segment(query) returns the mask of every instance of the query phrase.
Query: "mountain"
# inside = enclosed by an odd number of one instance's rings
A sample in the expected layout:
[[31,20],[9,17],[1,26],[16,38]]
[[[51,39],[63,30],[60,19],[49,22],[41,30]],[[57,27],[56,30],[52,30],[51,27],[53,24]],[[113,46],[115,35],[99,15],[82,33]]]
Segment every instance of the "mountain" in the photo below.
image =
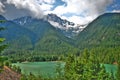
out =
[[81,31],[76,39],[77,39],[76,44],[79,48],[87,48],[98,47],[102,46],[103,47],[115,47],[120,45],[120,13],[106,13],[102,15],[97,18],[92,22],[82,31]]
[[71,44],[71,39],[68,38],[61,34],[61,32],[50,24],[50,23],[42,19],[37,19],[30,17],[22,17],[24,18],[20,18],[13,21],[8,21],[7,19],[5,23],[1,23],[0,26],[6,26],[3,28],[7,29],[5,30],[0,33],[0,37],[5,37],[6,39],[6,41],[5,41],[9,46],[8,51],[5,53],[9,53],[13,52],[18,53],[19,51],[23,52],[29,50],[27,51],[31,50],[35,52],[36,53],[64,53],[71,52],[74,47]]
[[55,27],[60,29],[63,33],[65,36],[66,34],[66,36],[71,38],[75,36],[86,27],[86,25],[82,25],[76,24],[67,20],[63,19],[62,19],[56,15],[54,14],[48,14],[46,17],[46,19],[49,23]]
[[45,16],[44,19],[40,19],[38,20],[31,17],[27,16],[13,20],[13,23],[14,21],[17,25],[18,24],[22,26],[26,25],[31,24],[31,22],[39,21],[39,22],[43,20],[44,22],[44,20],[48,22],[54,27],[55,27],[55,28],[60,30],[62,34],[70,38],[73,38],[75,36],[87,26],[85,25],[79,25],[72,22],[70,22],[66,20],[62,19],[56,15],[54,14],[49,14]]
[[50,22],[52,24],[52,22],[57,23],[59,24],[57,25],[54,24],[52,25],[56,25],[54,26],[62,29],[64,29],[62,30],[69,28],[70,27],[74,27],[75,25],[75,23],[71,22],[70,22],[66,20],[61,19],[61,18],[54,14],[48,14],[46,17],[48,22]]
[[[28,29],[37,35],[37,40],[41,39],[48,30],[53,29],[55,33],[56,32],[59,33],[61,35],[67,38],[65,35],[63,35],[62,30],[59,29],[50,24],[49,22],[44,19],[39,19],[33,18],[29,16],[25,16],[27,17],[24,17],[13,20],[13,22],[27,29]],[[69,38],[68,37],[68,39],[69,39]]]

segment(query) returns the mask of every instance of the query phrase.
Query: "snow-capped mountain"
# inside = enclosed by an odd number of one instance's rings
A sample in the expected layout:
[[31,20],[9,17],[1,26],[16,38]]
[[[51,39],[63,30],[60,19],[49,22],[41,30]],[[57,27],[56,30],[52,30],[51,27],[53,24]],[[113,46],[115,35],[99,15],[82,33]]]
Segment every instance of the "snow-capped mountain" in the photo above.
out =
[[[54,14],[49,14],[47,15],[47,19],[53,25],[59,28],[58,28],[65,29],[69,27],[73,26],[73,27],[76,25],[73,22],[69,22],[70,21],[64,20],[59,17],[57,15]],[[56,23],[55,25],[54,23]],[[58,24],[58,25],[57,25]]]
[[79,25],[72,22],[70,22],[66,20],[62,19],[56,15],[54,14],[48,14],[47,17],[46,15],[44,19],[36,19],[29,16],[27,16],[13,20],[16,24],[18,24],[22,26],[26,25],[34,21],[39,21],[44,20],[48,22],[53,26],[58,29],[60,29],[60,30],[64,35],[68,37],[72,37],[76,35],[86,27],[86,25]]
[[64,19],[62,19],[56,15],[54,14],[48,14],[47,17],[47,21],[52,25],[62,30],[65,30],[67,32],[72,31],[74,33],[78,33],[83,30],[86,26],[87,25],[82,25],[76,24],[72,22],[68,21]]

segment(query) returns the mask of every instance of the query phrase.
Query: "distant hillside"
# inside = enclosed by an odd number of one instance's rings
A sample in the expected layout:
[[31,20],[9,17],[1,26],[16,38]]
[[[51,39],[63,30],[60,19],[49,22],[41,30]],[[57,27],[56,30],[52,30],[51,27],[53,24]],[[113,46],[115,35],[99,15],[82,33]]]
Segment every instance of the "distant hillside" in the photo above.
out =
[[[8,45],[8,50],[7,52],[5,51],[7,53],[18,53],[18,51],[24,51],[22,52],[29,50],[35,51],[35,53],[64,53],[71,52],[74,47],[71,44],[71,39],[68,38],[63,35],[62,34],[60,30],[55,28],[55,27],[52,26],[49,22],[45,21],[42,19],[35,19],[30,17],[26,17],[25,19],[23,18],[17,19],[15,23],[15,21],[7,21],[7,19],[5,23],[1,23],[0,26],[5,28],[6,29],[0,32],[0,37],[2,37],[6,38],[5,44],[6,42]],[[20,24],[17,23],[21,22],[20,23]]]
[[81,32],[79,34],[77,38],[77,40],[76,45],[80,48],[85,48],[98,47],[102,46],[103,47],[113,47],[120,46],[120,13],[107,13],[105,14],[104,14],[100,16],[92,22]]

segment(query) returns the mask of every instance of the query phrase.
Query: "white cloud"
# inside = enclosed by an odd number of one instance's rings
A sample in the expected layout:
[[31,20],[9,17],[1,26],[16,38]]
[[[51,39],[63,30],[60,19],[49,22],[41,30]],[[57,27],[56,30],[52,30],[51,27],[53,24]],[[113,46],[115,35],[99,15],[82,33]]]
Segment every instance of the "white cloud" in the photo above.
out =
[[51,5],[43,3],[43,4],[40,5],[41,9],[44,11],[49,11],[52,7],[53,9],[53,5]]
[[29,11],[30,15],[34,17],[39,18],[43,17],[43,10],[42,12],[41,8],[39,4],[34,1],[36,0],[7,0],[7,4],[12,4],[13,5],[18,9],[25,9]]
[[53,5],[55,2],[55,0],[35,0],[36,2],[36,3],[40,4],[41,9],[44,11],[50,11],[51,9],[52,7],[53,9]]
[[52,13],[56,13],[54,14],[60,15],[64,14],[68,12],[68,8],[67,10],[65,6],[60,6],[56,7],[53,11],[50,12]]
[[35,0],[36,2],[42,4],[40,3],[50,4],[51,4],[51,5],[55,3],[56,0]]
[[44,0],[42,1],[48,4],[54,4],[55,2],[55,0]]
[[113,1],[114,0],[61,0],[63,1],[67,4],[65,5],[64,5],[56,7],[53,11],[48,11],[54,13],[62,17],[67,17],[62,15],[67,14],[74,14],[69,17],[68,18],[67,16],[68,20],[73,21],[76,23],[82,23],[86,24],[86,22],[88,22],[92,20],[99,15],[103,13],[104,13],[104,10],[105,12],[107,6],[111,4]]
[[114,10],[111,12],[120,13],[120,10]]
[[5,7],[2,3],[1,1],[0,4],[0,14],[4,12],[3,8]]
[[66,19],[70,21],[71,22],[73,22],[77,24],[86,24],[90,22],[97,17],[95,16],[89,16],[83,17],[74,15],[70,17],[61,16],[63,17],[60,18],[65,19]]
[[[54,4],[56,0],[0,0],[1,1],[0,4],[0,13],[2,13],[6,18],[7,16],[7,19],[13,19],[19,17],[29,15],[27,16],[31,16],[37,18],[43,18],[45,13],[47,12],[45,11],[50,11],[51,9],[51,7],[52,9],[54,5],[52,4]],[[5,14],[4,14],[1,12],[5,11]],[[3,11],[3,7],[5,7],[4,9]],[[17,16],[17,12],[19,12],[18,14]]]

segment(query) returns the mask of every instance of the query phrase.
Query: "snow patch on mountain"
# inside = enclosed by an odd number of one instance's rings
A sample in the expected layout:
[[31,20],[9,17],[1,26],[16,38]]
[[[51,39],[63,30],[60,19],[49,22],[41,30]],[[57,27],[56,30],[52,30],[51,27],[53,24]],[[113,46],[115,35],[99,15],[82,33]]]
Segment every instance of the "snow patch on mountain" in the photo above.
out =
[[32,22],[32,17],[26,16],[24,17],[19,18],[21,19],[14,19],[13,21],[18,24],[23,26],[24,25],[28,23]]
[[54,26],[54,27],[59,28],[63,30],[65,30],[65,27],[61,26],[59,23],[52,21],[48,20],[49,23]]
[[75,34],[77,34],[83,30],[87,25],[82,25],[76,24],[72,22],[68,21],[64,19],[62,19],[56,15],[54,14],[48,14],[47,17],[47,21],[52,25],[57,28],[58,28],[67,32],[71,32]]

